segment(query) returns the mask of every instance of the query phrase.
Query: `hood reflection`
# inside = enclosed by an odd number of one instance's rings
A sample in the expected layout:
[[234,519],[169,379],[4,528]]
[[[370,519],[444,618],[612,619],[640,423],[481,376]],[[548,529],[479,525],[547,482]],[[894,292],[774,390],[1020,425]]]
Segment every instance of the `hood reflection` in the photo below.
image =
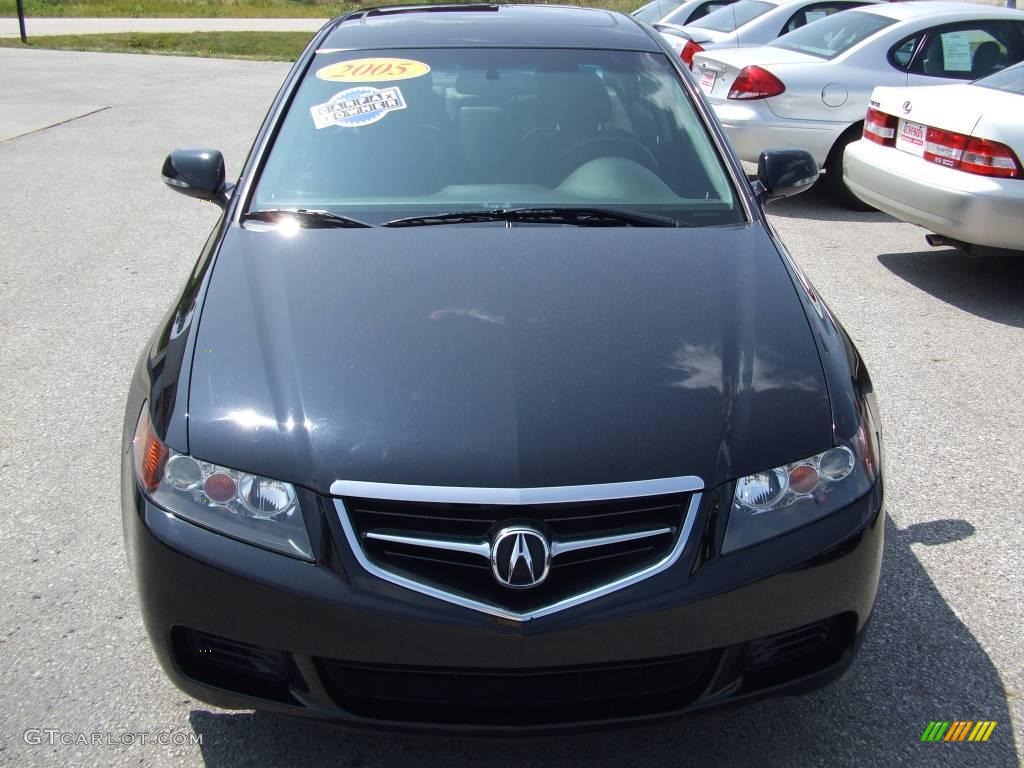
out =
[[682,373],[682,378],[668,382],[665,386],[686,389],[697,389],[710,388],[721,392],[723,387],[723,366],[721,353],[712,347],[694,344],[683,343],[673,352],[671,361],[664,367]]
[[[724,389],[723,380],[725,374],[721,350],[716,346],[695,344],[683,342],[675,349],[665,367],[670,370],[679,372],[682,376],[667,382],[664,386],[689,390],[712,389],[721,393]],[[753,357],[743,356],[738,379],[746,387],[755,392],[778,390],[816,391],[819,383],[811,376],[785,370],[785,358],[780,354],[769,349],[762,348],[754,351]]]
[[291,415],[282,423],[271,417],[262,415],[251,409],[235,410],[217,419],[217,421],[229,421],[246,430],[253,430],[263,428],[270,428],[291,433],[299,425],[308,432],[313,432],[316,426],[309,418],[298,423]]
[[453,308],[449,309],[441,309],[433,311],[430,315],[430,320],[440,320],[449,317],[466,317],[490,324],[503,325],[506,323],[506,318],[502,316],[492,315],[478,309],[468,309]]

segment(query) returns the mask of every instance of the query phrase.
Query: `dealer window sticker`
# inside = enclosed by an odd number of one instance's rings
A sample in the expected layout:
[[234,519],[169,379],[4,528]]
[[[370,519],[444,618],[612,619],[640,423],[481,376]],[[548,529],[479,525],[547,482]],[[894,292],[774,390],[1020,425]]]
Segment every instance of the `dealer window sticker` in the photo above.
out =
[[364,83],[369,82],[386,82],[416,78],[426,75],[431,71],[430,66],[426,63],[414,60],[397,58],[361,58],[327,65],[317,70],[316,75],[318,79],[334,82]]
[[958,32],[942,33],[941,38],[943,53],[943,65],[945,70],[949,72],[970,72],[972,68],[972,58],[970,40],[967,34]]
[[388,113],[406,109],[406,103],[400,88],[396,86],[380,89],[370,86],[359,86],[336,93],[328,102],[312,106],[310,110],[316,130],[332,126],[347,128],[367,126],[382,120]]

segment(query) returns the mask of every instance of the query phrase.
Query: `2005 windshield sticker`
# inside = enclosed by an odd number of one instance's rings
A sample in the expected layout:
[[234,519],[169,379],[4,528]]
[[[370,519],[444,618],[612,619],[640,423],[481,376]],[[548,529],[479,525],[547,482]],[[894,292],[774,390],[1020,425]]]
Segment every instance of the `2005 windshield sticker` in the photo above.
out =
[[321,68],[315,73],[318,79],[335,82],[386,82],[416,78],[428,74],[431,70],[429,65],[423,62],[413,60],[396,58],[362,58],[331,64]]
[[316,130],[332,126],[349,128],[366,126],[380,121],[390,112],[406,109],[406,104],[400,89],[396,86],[380,89],[370,86],[358,86],[338,93],[327,102],[311,107],[311,112]]

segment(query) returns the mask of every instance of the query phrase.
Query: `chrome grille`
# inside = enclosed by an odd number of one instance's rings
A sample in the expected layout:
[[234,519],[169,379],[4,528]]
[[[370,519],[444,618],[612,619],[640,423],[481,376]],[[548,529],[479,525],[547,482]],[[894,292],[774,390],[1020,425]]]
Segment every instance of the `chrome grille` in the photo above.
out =
[[[584,501],[571,501],[571,489],[524,489],[519,503],[489,503],[495,497],[504,502],[506,489],[451,489],[454,502],[444,501],[446,489],[411,493],[414,501],[394,498],[403,486],[382,486],[378,492],[367,482],[352,485],[364,495],[347,495],[335,500],[344,529],[359,560],[370,571],[398,584],[462,605],[521,620],[564,608],[630,584],[664,569],[678,558],[687,539],[700,497],[696,478],[679,479],[607,486],[579,486]],[[549,545],[549,569],[540,584],[522,586],[503,583],[491,555],[500,532],[512,528],[539,532]],[[651,489],[673,491],[617,498],[596,498],[592,489],[601,488],[606,495],[627,490],[624,486],[644,485],[659,483]],[[480,490],[481,503],[466,503],[473,490]]]

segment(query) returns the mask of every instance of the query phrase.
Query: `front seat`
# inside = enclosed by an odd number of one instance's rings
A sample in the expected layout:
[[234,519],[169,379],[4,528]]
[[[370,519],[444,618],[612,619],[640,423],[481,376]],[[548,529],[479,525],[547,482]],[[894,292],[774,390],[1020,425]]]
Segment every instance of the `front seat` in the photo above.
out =
[[458,99],[456,109],[458,134],[465,166],[465,184],[495,184],[505,182],[508,177],[508,165],[515,158],[508,145],[512,142],[509,119],[499,78],[488,79],[486,73],[479,71],[469,71],[459,74],[454,88]]
[[986,41],[980,45],[975,52],[972,63],[972,77],[976,79],[986,76],[1004,67],[1006,63],[1006,58],[997,43],[993,41]]
[[559,161],[571,148],[588,139],[599,137],[603,126],[612,116],[611,100],[602,79],[595,72],[572,70],[568,71],[550,71],[538,73],[538,100],[541,125],[529,131],[522,139],[523,154],[530,166],[531,182],[554,188],[568,173],[559,166]]

